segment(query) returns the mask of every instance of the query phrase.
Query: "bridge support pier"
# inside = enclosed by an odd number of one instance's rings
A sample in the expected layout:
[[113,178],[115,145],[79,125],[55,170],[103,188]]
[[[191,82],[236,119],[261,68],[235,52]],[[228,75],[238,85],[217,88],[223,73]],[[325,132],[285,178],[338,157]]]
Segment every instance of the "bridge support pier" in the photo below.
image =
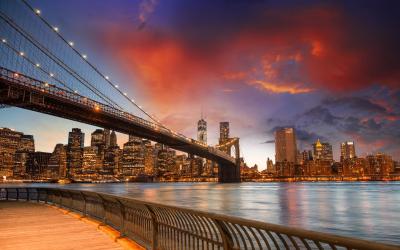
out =
[[219,163],[218,177],[218,181],[221,183],[234,183],[239,182],[241,181],[240,176],[240,167],[238,164],[230,163]]

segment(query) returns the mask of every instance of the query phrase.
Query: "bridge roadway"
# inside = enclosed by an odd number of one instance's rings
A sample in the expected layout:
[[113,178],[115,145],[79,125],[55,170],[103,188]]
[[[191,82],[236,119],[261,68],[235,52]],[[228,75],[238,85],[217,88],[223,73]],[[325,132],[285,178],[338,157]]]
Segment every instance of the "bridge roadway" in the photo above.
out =
[[117,243],[104,230],[98,230],[94,221],[87,223],[70,215],[66,214],[67,210],[57,210],[47,205],[28,202],[6,201],[0,201],[0,249],[4,250],[27,249],[33,250],[54,249],[64,250],[77,249],[99,250],[136,249],[144,249],[131,241],[124,239],[119,239]]
[[107,128],[126,134],[130,134],[164,144],[174,149],[205,158],[218,163],[219,169],[219,182],[240,182],[240,169],[238,159],[232,157],[224,152],[210,146],[204,145],[197,141],[186,137],[159,125],[148,121],[124,111],[117,109],[67,90],[58,87],[32,78],[4,68],[0,67],[0,103],[35,111],[85,123],[100,127]]

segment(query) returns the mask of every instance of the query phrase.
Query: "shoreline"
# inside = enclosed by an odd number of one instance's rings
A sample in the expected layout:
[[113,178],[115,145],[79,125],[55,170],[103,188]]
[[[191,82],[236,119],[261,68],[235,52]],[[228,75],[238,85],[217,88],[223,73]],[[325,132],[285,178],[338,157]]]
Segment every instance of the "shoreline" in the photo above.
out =
[[[259,183],[270,183],[293,182],[393,182],[400,181],[400,176],[388,177],[373,177],[375,178],[367,177],[328,177],[286,177],[264,178],[250,179],[244,178],[240,181],[243,183],[250,183],[254,182]],[[65,184],[96,184],[119,183],[218,183],[218,178],[184,178],[186,179],[158,180],[136,181],[130,180],[132,181],[73,181],[69,183],[60,183],[56,181],[52,180],[14,180],[0,181],[0,184],[25,184],[29,183],[36,184],[42,183]]]

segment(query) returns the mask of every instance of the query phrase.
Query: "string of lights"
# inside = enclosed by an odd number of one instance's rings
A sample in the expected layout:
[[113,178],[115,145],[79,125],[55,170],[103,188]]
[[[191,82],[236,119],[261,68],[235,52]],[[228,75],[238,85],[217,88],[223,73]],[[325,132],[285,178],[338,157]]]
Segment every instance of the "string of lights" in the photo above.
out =
[[60,67],[81,83],[96,95],[103,100],[109,105],[118,107],[118,108],[122,109],[118,104],[114,102],[108,97],[102,93],[94,86],[87,81],[82,77],[75,71],[66,65],[56,56],[52,53],[46,48],[45,48],[31,36],[28,34],[12,20],[7,17],[4,13],[0,11],[0,18],[4,20],[6,23],[34,46],[44,54],[57,65]]
[[155,116],[150,114],[144,110],[142,106],[136,103],[136,101],[128,96],[128,93],[121,90],[119,85],[111,81],[109,76],[103,73],[86,58],[88,58],[87,54],[82,53],[77,50],[73,41],[68,41],[61,33],[59,27],[51,25],[45,18],[41,16],[42,13],[40,9],[34,8],[25,0],[21,0],[30,10],[34,12],[39,19],[47,26],[56,33],[56,35],[60,38],[78,55],[98,74],[113,88],[127,100],[141,111],[152,120],[157,123],[161,126],[167,129]]
[[77,91],[70,88],[67,84],[56,77],[54,73],[51,72],[44,69],[40,63],[36,62],[29,58],[25,52],[21,51],[19,51],[14,47],[4,38],[1,39],[3,45],[4,45],[10,49],[33,66],[39,70],[46,75],[50,77],[63,86],[69,90],[74,92],[77,93]]

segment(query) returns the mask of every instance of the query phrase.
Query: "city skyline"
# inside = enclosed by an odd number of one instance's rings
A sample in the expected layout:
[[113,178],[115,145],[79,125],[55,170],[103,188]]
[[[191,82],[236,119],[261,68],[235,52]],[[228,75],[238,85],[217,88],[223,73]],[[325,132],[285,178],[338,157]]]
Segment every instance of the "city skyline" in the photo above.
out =
[[[392,31],[395,23],[394,3],[382,3],[366,2],[367,10],[355,9],[351,4],[310,2],[301,6],[291,3],[232,4],[226,3],[171,3],[155,2],[146,9],[148,1],[141,1],[136,5],[123,0],[112,4],[104,2],[94,7],[79,1],[73,1],[60,5],[52,1],[33,2],[45,17],[58,26],[61,32],[74,41],[74,46],[85,51],[90,59],[96,62],[146,109],[157,115],[164,124],[192,138],[196,138],[195,125],[202,109],[207,118],[209,144],[216,145],[218,138],[218,125],[220,121],[230,121],[232,134],[241,138],[241,154],[250,165],[257,164],[264,167],[266,157],[274,158],[273,132],[279,127],[294,127],[298,132],[298,147],[302,149],[308,147],[319,138],[333,145],[334,160],[339,160],[340,150],[338,143],[349,140],[357,142],[357,149],[360,155],[382,151],[393,155],[397,160],[400,155],[399,142],[399,85],[396,81],[399,72],[396,58],[398,34]],[[66,140],[64,135],[71,127],[79,127],[86,131],[93,131],[95,127],[14,108],[0,109],[2,120],[0,126],[14,128],[36,136],[38,150],[47,151],[55,144]],[[208,20],[217,23],[215,29],[208,29]],[[192,16],[184,13],[184,9],[200,14]],[[76,18],[64,19],[61,11]],[[264,23],[272,23],[279,26],[279,31]],[[370,24],[367,30],[362,23],[368,18]],[[209,18],[201,18],[204,13],[215,13]],[[227,5],[231,8],[223,14],[219,10],[226,9]],[[243,14],[246,20],[233,17]],[[197,28],[195,33],[191,32],[190,25]],[[233,25],[240,28],[234,30],[227,28]],[[219,30],[227,30],[222,34],[214,33]],[[343,22],[351,24],[342,29]],[[318,25],[312,23],[316,19],[320,20]],[[123,142],[128,136],[119,136]],[[97,12],[106,13],[98,17]],[[382,11],[387,14],[381,18]],[[46,133],[40,131],[44,126]]]
[[[301,148],[297,147],[297,134],[295,129],[291,127],[276,129],[275,138],[280,137],[280,145],[275,144],[275,153],[273,158],[267,156],[262,165],[254,164],[249,164],[244,157],[241,157],[246,165],[251,166],[257,165],[258,169],[262,170],[266,170],[268,164],[267,160],[273,160],[274,163],[286,161],[294,163],[298,163],[298,157],[304,157],[305,153],[312,158],[317,159],[335,162],[340,162],[347,159],[358,158],[365,158],[371,155],[380,154],[387,154],[387,152],[382,151],[378,151],[371,153],[361,154],[357,154],[356,148],[356,143],[353,141],[347,141],[341,142],[337,145],[333,145],[328,141],[321,141],[319,138],[314,142]],[[38,149],[35,135],[18,130],[14,128],[4,127],[0,127],[0,129],[9,129],[18,133],[22,133],[26,137],[28,137],[34,140],[34,148],[36,152],[50,153],[57,148],[58,145],[68,146],[70,140],[68,134],[75,130],[82,134],[83,141],[79,141],[81,148],[96,146],[96,142],[93,142],[97,132],[103,135],[103,131],[108,131],[109,133],[108,143],[105,145],[112,146],[122,147],[127,143],[138,137],[117,132],[113,130],[104,129],[89,125],[86,126],[94,128],[88,131],[80,128],[71,128],[65,133],[66,142],[64,143],[60,141],[52,146],[47,151]],[[226,141],[225,137],[229,137],[229,122],[220,122],[219,127],[219,135],[223,138],[219,140],[221,145]],[[203,133],[207,134],[207,127],[199,127],[199,124],[204,124],[204,118],[200,118],[197,125],[197,131]],[[282,153],[281,145],[286,148],[288,145],[293,152],[287,153],[285,149]],[[153,146],[158,143],[144,138],[140,138],[141,140],[148,141],[149,140]],[[333,154],[333,148],[339,147],[338,155]],[[187,155],[187,153],[177,150],[173,150],[179,153],[176,155]],[[280,160],[277,160],[277,155],[276,150],[281,151],[278,156]],[[396,157],[391,155],[394,161],[398,161]],[[288,153],[290,160],[285,158]],[[289,138],[286,134],[289,133]],[[76,123],[81,125],[83,123]],[[122,135],[123,140],[120,139]],[[287,140],[290,142],[285,142]]]

